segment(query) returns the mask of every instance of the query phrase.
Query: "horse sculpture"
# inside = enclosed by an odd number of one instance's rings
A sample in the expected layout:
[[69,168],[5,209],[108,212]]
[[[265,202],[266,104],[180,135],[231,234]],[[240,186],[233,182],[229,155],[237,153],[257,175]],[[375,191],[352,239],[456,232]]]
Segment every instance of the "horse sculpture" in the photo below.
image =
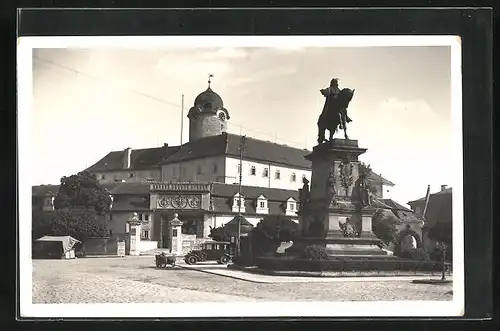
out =
[[329,129],[329,141],[333,141],[333,136],[340,126],[344,131],[344,135],[345,139],[349,139],[347,133],[347,123],[351,122],[351,120],[347,115],[347,108],[354,95],[354,89],[345,88],[336,93],[331,86],[330,88],[322,89],[321,92],[326,98],[324,107],[317,123],[319,132],[318,135],[318,144],[328,141],[325,138],[325,130]]

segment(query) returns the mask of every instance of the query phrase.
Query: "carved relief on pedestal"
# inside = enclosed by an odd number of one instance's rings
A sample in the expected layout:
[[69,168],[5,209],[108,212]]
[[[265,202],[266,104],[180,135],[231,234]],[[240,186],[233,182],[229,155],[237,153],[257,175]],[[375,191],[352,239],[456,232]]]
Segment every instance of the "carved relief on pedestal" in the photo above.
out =
[[165,196],[159,196],[157,203],[158,208],[163,209],[201,209],[201,200],[200,196],[196,195],[167,195]]
[[353,183],[354,178],[353,177],[353,167],[354,169],[353,163],[352,163],[348,160],[341,162],[338,164],[339,174],[340,185],[343,190],[344,196],[348,196],[350,192],[350,189]]

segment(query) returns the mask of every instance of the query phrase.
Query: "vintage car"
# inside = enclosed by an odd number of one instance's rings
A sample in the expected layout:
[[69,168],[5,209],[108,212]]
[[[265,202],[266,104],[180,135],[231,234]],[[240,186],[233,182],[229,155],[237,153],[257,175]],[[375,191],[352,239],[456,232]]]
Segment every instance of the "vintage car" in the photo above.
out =
[[217,261],[218,264],[227,264],[231,261],[233,254],[233,245],[229,242],[213,241],[203,243],[201,249],[191,251],[186,254],[184,259],[186,263],[190,265],[195,264],[199,262],[210,261]]
[[163,252],[162,252],[159,254],[155,255],[156,265],[157,268],[164,268],[168,265],[170,265],[174,267],[176,264],[176,257],[172,255],[173,256],[168,255]]

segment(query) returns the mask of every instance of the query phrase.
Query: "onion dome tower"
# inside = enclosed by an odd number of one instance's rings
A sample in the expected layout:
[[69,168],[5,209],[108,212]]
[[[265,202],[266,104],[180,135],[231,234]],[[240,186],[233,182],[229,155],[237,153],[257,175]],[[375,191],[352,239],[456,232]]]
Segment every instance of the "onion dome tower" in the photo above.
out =
[[222,98],[210,88],[211,81],[210,78],[214,76],[209,74],[208,86],[207,90],[201,93],[195,98],[194,105],[189,111],[187,116],[189,120],[189,141],[191,142],[201,138],[219,135],[227,131],[227,121],[230,117],[228,111],[224,107]]

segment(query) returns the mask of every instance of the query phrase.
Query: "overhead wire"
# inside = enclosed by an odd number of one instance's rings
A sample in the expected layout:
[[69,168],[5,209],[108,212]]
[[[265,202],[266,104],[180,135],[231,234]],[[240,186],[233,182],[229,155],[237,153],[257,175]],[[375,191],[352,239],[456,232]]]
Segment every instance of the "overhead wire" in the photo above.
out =
[[[249,131],[271,137],[275,140],[275,143],[282,142],[292,143],[293,145],[300,146],[304,146],[304,144],[277,136],[276,133],[267,132],[262,130],[253,128],[246,125],[236,123],[228,122],[229,126],[237,127],[239,131],[245,129],[245,131]],[[96,80],[103,82],[106,82],[106,80],[100,77],[95,76],[74,68],[49,60],[36,56],[33,58],[59,68]],[[154,100],[160,103],[165,104],[171,107],[182,109],[182,105],[177,104],[173,102],[160,98],[135,89],[130,88],[126,88],[120,87],[123,89],[141,96],[147,98]],[[115,83],[109,81],[106,83]]]

